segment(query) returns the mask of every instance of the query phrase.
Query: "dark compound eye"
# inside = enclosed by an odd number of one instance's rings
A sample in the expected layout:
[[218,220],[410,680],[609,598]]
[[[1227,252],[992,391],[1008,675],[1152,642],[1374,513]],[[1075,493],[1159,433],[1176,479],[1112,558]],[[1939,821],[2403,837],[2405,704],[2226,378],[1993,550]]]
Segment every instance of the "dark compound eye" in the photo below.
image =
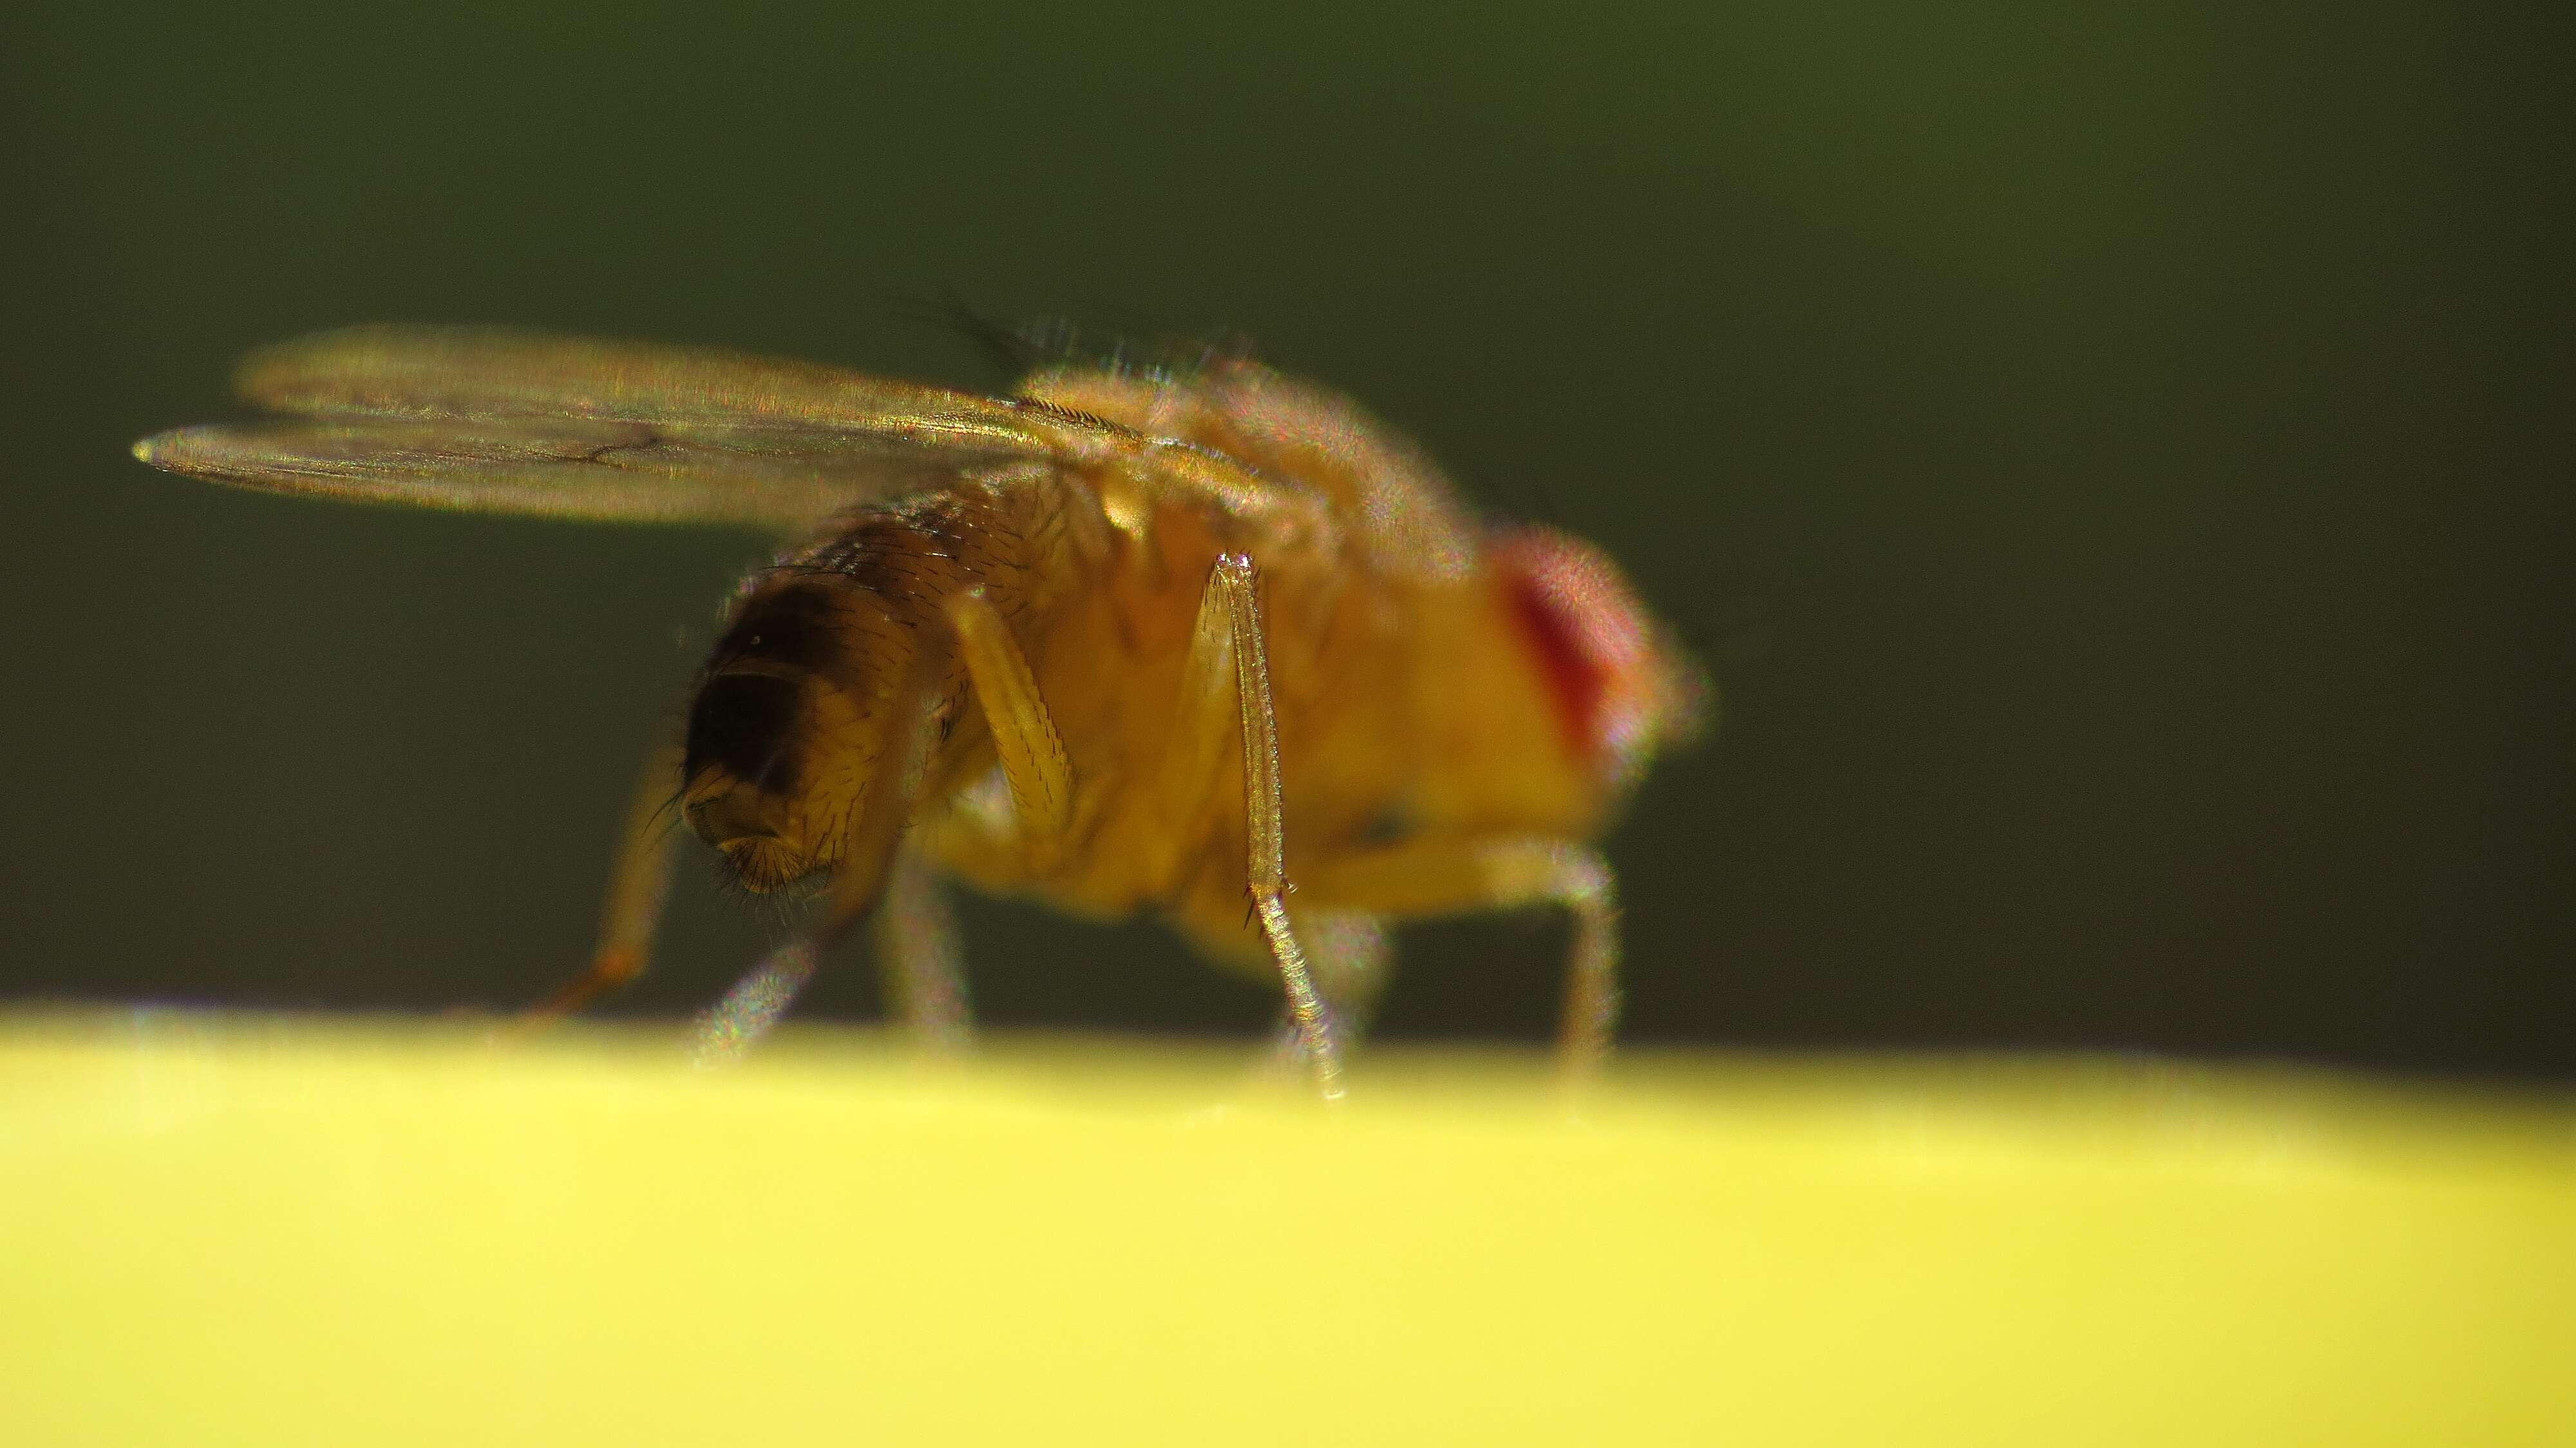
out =
[[765,791],[784,794],[795,786],[798,766],[793,737],[800,704],[800,687],[792,681],[765,674],[728,673],[714,676],[700,689],[692,706],[686,740],[686,776],[693,779],[709,765],[721,767],[736,778]]

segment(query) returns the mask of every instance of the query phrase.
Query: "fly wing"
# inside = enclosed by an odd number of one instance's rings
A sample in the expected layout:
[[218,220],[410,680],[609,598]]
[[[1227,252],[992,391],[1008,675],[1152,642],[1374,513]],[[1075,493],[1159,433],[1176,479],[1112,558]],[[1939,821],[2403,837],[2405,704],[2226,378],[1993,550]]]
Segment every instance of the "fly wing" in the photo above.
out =
[[714,523],[794,530],[853,503],[924,490],[1031,459],[1063,461],[1101,439],[1102,426],[1024,400],[981,397],[824,367],[713,351],[565,339],[497,329],[377,327],[326,333],[251,354],[238,374],[242,394],[286,419],[181,429],[137,443],[136,456],[159,468],[262,489],[457,510],[602,521]]
[[160,434],[135,445],[138,458],[165,470],[263,490],[446,510],[607,522],[716,524],[785,531],[806,528],[851,503],[938,488],[1000,460],[979,451],[935,450],[870,434],[788,429],[665,431],[651,424],[592,419],[483,417],[467,419],[356,418],[201,426]]

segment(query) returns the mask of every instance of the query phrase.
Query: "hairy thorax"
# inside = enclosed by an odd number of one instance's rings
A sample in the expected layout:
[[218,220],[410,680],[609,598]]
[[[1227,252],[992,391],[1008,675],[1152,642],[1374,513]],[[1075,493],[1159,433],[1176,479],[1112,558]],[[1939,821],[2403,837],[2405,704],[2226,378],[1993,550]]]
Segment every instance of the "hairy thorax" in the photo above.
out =
[[[1173,442],[1134,473],[1101,472],[1073,506],[1096,510],[1105,542],[1083,586],[1061,591],[1025,617],[1021,641],[1074,769],[1073,830],[1042,849],[1025,839],[989,754],[922,820],[924,844],[953,871],[986,889],[1030,893],[1087,915],[1166,912],[1222,954],[1259,946],[1245,924],[1245,795],[1237,737],[1210,788],[1180,796],[1158,787],[1172,760],[1188,755],[1185,662],[1202,597],[1219,554],[1244,552],[1258,567],[1281,759],[1288,869],[1432,840],[1516,833],[1581,838],[1599,828],[1614,784],[1564,725],[1564,668],[1533,642],[1526,589],[1426,462],[1389,444],[1345,403],[1252,369],[1216,373],[1187,389],[1085,373],[1039,379],[1036,395]],[[1241,498],[1168,486],[1192,447],[1214,449],[1261,469],[1268,486]]]

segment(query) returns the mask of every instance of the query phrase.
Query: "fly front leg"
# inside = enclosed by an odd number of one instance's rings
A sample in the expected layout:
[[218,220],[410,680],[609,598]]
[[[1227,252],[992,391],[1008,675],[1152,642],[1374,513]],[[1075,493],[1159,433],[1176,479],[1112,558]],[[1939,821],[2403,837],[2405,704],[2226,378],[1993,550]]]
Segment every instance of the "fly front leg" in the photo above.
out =
[[1304,873],[1312,897],[1333,906],[1408,916],[1510,908],[1543,903],[1561,905],[1573,915],[1575,928],[1558,1041],[1567,1074],[1580,1078],[1596,1070],[1609,1051],[1618,1016],[1618,913],[1613,873],[1597,851],[1577,844],[1543,838],[1511,837],[1478,841],[1427,841],[1315,864]]
[[585,970],[522,1014],[522,1029],[540,1029],[629,984],[649,963],[652,941],[666,900],[678,833],[674,804],[682,770],[682,748],[676,741],[658,746],[648,757],[620,833],[593,958]]
[[1222,756],[1225,734],[1238,731],[1242,747],[1248,849],[1246,884],[1253,911],[1281,978],[1298,1049],[1327,1100],[1342,1096],[1341,1069],[1331,1010],[1320,993],[1285,909],[1284,824],[1276,720],[1254,566],[1245,554],[1226,554],[1217,559],[1202,597],[1184,670],[1179,743],[1170,764],[1171,820],[1191,819]]

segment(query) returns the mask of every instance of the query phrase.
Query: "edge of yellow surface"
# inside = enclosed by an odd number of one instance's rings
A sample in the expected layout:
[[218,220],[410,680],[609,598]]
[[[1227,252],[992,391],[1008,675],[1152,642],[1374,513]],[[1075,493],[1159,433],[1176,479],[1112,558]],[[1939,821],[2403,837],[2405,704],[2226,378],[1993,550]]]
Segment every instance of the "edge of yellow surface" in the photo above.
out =
[[586,1028],[503,1050],[469,1026],[225,1016],[154,1010],[0,1016],[0,1415],[15,1442],[1082,1442],[2546,1442],[2564,1431],[2576,1325],[2576,1108],[2562,1095],[2395,1086],[2305,1071],[2086,1058],[1799,1059],[1634,1051],[1572,1110],[1535,1056],[1437,1051],[1370,1052],[1337,1111],[1263,1077],[1247,1047],[1005,1038],[964,1066],[928,1066],[869,1031],[794,1030],[738,1069],[691,1070],[672,1027]]

